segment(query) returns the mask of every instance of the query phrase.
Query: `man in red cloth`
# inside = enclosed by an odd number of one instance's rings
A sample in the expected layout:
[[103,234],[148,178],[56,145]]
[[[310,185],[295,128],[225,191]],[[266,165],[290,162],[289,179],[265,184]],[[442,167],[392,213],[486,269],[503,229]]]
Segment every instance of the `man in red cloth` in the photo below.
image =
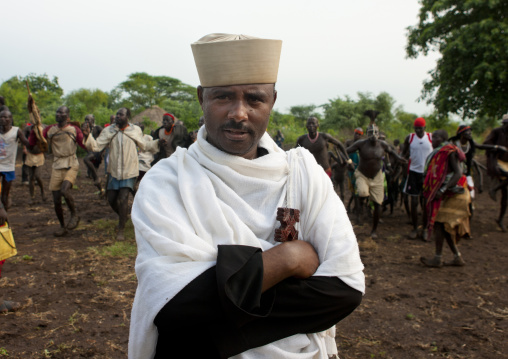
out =
[[[429,237],[434,229],[436,244],[436,253],[434,258],[430,259],[422,257],[420,262],[429,267],[441,267],[445,265],[463,266],[465,263],[457,247],[458,239],[470,234],[469,220],[470,214],[469,210],[470,196],[466,178],[459,163],[465,160],[465,154],[455,145],[448,142],[448,133],[443,130],[436,130],[432,136],[432,143],[434,150],[428,157],[426,165],[426,174],[423,189],[423,193],[426,203],[428,222],[427,226]],[[453,261],[444,263],[442,257],[442,250],[445,238],[454,255]]]

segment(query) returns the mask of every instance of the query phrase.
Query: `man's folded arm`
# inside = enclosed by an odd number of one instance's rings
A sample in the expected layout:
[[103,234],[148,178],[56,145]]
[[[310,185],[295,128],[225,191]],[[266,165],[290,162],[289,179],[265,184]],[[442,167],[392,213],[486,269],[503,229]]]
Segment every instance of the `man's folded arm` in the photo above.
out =
[[309,277],[315,270],[312,255],[305,254],[302,250],[313,250],[308,242],[296,241],[307,244],[291,244],[287,242],[264,252],[258,248],[238,245],[219,246],[219,252],[216,266],[209,269],[190,283],[171,300],[159,313],[154,322],[160,334],[156,353],[163,353],[170,347],[174,351],[174,344],[186,340],[179,334],[198,327],[207,332],[205,335],[217,352],[217,358],[224,358],[300,333],[314,333],[328,329],[353,311],[361,301],[362,293],[353,289],[336,277]]

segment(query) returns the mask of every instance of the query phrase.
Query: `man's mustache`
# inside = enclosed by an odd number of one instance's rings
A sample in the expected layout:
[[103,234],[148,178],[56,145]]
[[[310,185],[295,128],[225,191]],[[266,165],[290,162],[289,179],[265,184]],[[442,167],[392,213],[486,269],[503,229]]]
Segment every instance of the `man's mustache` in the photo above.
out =
[[220,126],[220,129],[225,130],[235,130],[242,131],[250,133],[253,133],[253,130],[244,125],[244,123],[231,120]]

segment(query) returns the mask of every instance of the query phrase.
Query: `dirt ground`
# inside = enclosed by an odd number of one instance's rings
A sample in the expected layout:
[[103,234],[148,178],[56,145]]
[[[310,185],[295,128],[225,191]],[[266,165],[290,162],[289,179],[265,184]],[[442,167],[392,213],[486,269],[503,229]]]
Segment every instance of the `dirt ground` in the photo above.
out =
[[[408,240],[406,236],[410,228],[407,217],[401,208],[397,207],[392,215],[384,215],[379,228],[380,239],[374,242],[368,238],[370,223],[355,227],[365,268],[367,291],[360,307],[337,326],[337,342],[341,358],[508,358],[508,261],[508,235],[497,230],[494,221],[499,207],[484,193],[478,199],[472,225],[473,239],[461,242],[460,248],[467,265],[463,267],[425,268],[419,262],[420,256],[433,256],[434,244]],[[74,194],[81,218],[80,226],[65,238],[54,238],[53,233],[58,227],[51,199],[35,205],[29,205],[28,187],[21,185],[20,167],[16,168],[17,178],[12,188],[13,207],[9,211],[10,221],[18,247],[18,256],[6,260],[0,281],[0,297],[20,302],[24,306],[17,312],[0,315],[0,357],[17,358],[126,358],[130,312],[136,286],[134,270],[135,250],[132,232],[128,233],[126,242],[115,243],[113,235],[116,217],[104,200],[100,200],[82,165]],[[43,177],[47,189],[51,163],[46,163]],[[445,247],[444,260],[451,260],[451,253]]]

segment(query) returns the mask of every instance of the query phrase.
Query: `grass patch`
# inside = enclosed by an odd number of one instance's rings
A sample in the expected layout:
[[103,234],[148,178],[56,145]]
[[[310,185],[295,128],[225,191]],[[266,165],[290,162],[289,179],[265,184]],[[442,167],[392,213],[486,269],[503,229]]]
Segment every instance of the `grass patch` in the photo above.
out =
[[137,248],[135,244],[130,242],[124,241],[116,242],[112,245],[103,247],[99,250],[99,254],[104,256],[121,257],[131,257],[135,256],[137,252]]
[[34,258],[32,256],[28,255],[23,255],[22,259],[26,261],[30,261]]
[[[116,236],[118,221],[109,219],[100,219],[93,222],[93,228],[104,231],[112,236]],[[131,220],[130,219],[126,221],[125,232],[125,239],[127,240],[135,238],[134,232],[134,228]]]
[[[128,220],[125,228],[125,241],[115,241],[112,245],[108,245],[100,247],[89,247],[88,249],[101,256],[114,257],[134,257],[137,253],[137,248],[134,239],[134,228],[131,220]],[[96,230],[104,232],[109,236],[116,238],[118,220],[101,219],[93,222],[92,227]]]

